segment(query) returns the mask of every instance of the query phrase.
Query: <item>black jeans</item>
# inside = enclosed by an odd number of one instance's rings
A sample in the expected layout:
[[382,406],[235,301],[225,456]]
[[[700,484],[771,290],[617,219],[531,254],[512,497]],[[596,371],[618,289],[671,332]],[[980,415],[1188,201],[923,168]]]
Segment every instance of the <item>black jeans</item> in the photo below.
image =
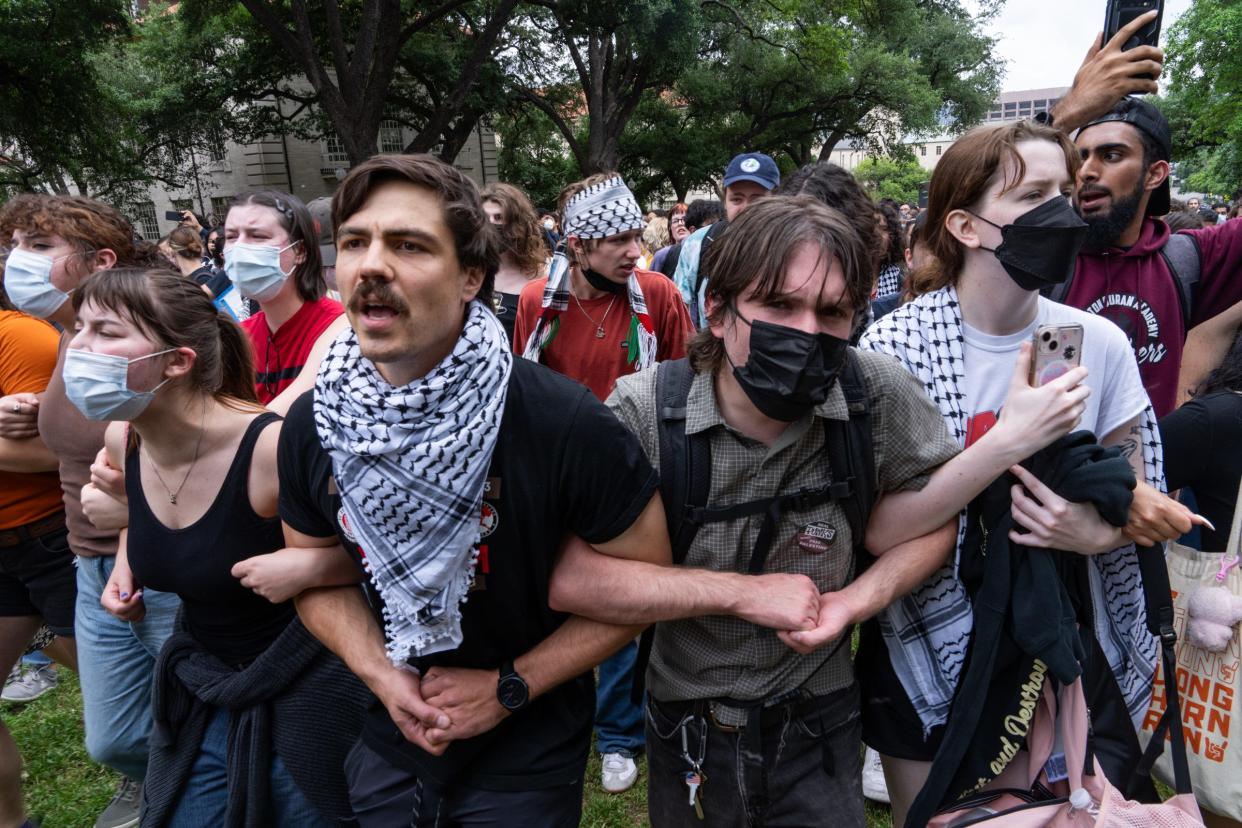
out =
[[[822,825],[837,828],[862,828],[865,822],[860,773],[861,731],[857,685],[826,696],[775,706],[763,711],[758,740],[744,728],[725,728],[714,724],[705,702],[663,702],[647,699],[647,747],[649,776],[648,809],[652,828],[805,828]],[[705,820],[700,822],[689,802],[689,789],[684,779],[690,768],[683,756],[682,727],[690,756],[697,760],[703,732],[707,733],[702,769],[706,778],[699,790]]]
[[547,789],[508,792],[490,791],[456,785],[442,789],[425,784],[412,772],[396,767],[359,740],[346,759],[344,768],[358,825],[364,828],[457,828],[488,826],[492,828],[576,828],[580,822],[584,782]]

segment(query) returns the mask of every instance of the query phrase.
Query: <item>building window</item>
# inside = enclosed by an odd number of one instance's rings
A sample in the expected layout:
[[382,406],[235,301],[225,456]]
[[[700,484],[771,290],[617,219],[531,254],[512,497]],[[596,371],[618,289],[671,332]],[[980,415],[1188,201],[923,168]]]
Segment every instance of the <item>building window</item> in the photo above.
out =
[[216,196],[211,198],[212,217],[209,218],[215,226],[219,226],[223,224],[230,203],[232,199],[226,196]]
[[154,202],[148,200],[147,202],[134,204],[130,208],[132,223],[143,239],[153,242],[161,237]]
[[1041,111],[1045,109],[1048,104],[1047,100],[1036,100],[1033,104],[1034,108]]
[[938,144],[936,147],[936,155],[939,156],[942,154],[943,149],[943,145]]
[[405,147],[399,122],[392,120],[385,120],[380,123],[379,134],[379,152],[384,153],[400,153]]
[[324,141],[325,146],[324,159],[327,164],[332,165],[349,165],[349,159],[347,154],[339,137],[334,134],[329,134]]
[[192,199],[185,198],[183,199],[170,199],[172,209],[179,212],[183,212],[189,210],[193,210],[193,204]]
[[224,162],[227,158],[227,152],[224,140],[221,132],[217,129],[212,129],[207,132],[205,140],[207,149],[208,157],[211,162]]
[[920,145],[920,156],[926,157],[927,153],[927,145]]

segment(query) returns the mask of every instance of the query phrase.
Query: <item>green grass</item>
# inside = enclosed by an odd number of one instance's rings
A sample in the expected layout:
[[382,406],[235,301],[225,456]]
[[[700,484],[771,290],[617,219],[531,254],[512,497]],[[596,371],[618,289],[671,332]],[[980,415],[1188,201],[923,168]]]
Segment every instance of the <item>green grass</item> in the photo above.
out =
[[[60,687],[33,703],[22,707],[4,706],[2,714],[23,754],[25,770],[24,790],[28,812],[46,828],[89,828],[108,802],[115,788],[117,774],[89,760],[84,747],[81,704],[77,678],[70,670],[59,669]],[[600,788],[600,757],[593,751],[588,765],[582,828],[643,828],[647,827],[645,789],[646,772],[645,759],[640,758],[640,779],[633,789],[621,795],[609,795]],[[867,803],[868,828],[892,828],[888,808]]]
[[46,828],[89,828],[108,803],[115,789],[117,774],[91,761],[85,752],[80,693],[76,674],[59,667],[59,687],[35,702],[23,707],[5,705],[1,715],[13,734],[24,760],[24,791],[28,814]]

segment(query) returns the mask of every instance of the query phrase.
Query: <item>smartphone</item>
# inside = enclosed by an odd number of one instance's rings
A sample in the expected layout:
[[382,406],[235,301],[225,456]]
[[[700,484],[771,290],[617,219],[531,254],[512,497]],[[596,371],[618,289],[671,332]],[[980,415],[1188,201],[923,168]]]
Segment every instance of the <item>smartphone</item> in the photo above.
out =
[[1038,327],[1033,336],[1033,355],[1029,380],[1031,386],[1041,386],[1063,375],[1081,364],[1081,353],[1084,331],[1081,325],[1047,325]]
[[1137,18],[1153,10],[1158,12],[1157,17],[1143,28],[1122,47],[1123,51],[1142,45],[1157,46],[1160,34],[1163,12],[1163,0],[1106,0],[1106,14],[1104,28],[1104,44],[1108,43],[1120,30]]
[[166,220],[178,222],[182,221],[184,217],[181,211],[166,211],[165,216]]

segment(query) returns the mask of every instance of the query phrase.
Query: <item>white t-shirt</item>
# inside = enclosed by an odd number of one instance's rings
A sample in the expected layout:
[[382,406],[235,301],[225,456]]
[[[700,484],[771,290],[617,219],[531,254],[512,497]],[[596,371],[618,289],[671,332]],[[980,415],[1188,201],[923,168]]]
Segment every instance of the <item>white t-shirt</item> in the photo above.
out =
[[1022,342],[1029,341],[1038,326],[1078,324],[1084,328],[1081,362],[1089,371],[1085,383],[1091,390],[1083,417],[1076,428],[1091,430],[1100,441],[1111,432],[1138,416],[1149,403],[1130,344],[1123,331],[1107,319],[1040,297],[1036,318],[1028,328],[1011,335],[993,336],[982,333],[963,322],[965,366],[965,409],[967,416],[967,447],[994,425],[1008,391],[1014,365]]

